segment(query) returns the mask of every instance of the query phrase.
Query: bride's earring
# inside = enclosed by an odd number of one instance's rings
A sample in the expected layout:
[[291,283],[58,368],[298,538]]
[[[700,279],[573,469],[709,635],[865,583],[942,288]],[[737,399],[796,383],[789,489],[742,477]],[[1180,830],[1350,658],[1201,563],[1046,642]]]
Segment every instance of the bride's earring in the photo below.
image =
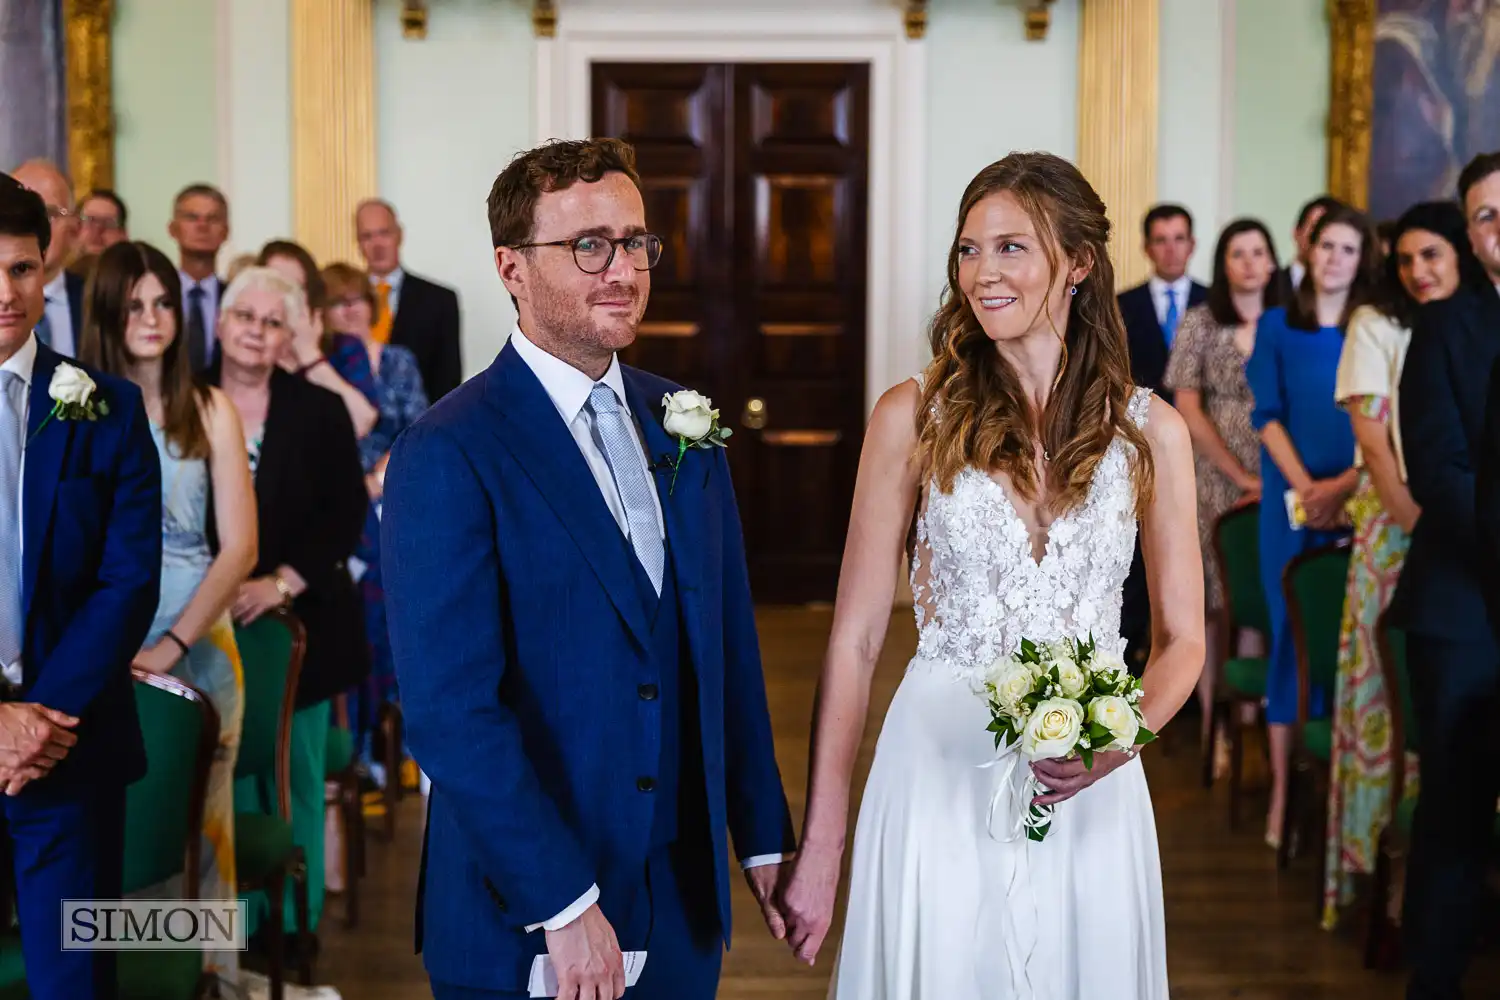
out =
[[1070,296],[1076,296],[1078,289],[1078,285],[1070,286],[1069,292]]

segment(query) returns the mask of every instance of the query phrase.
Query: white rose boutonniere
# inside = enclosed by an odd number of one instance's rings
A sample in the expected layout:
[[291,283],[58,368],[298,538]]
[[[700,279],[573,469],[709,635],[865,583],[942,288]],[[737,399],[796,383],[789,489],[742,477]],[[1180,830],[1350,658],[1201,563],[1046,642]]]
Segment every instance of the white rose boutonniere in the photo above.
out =
[[109,414],[108,403],[97,397],[97,384],[86,372],[70,364],[60,363],[54,372],[49,387],[49,397],[54,401],[54,405],[35,433],[39,433],[50,420],[83,420],[94,421]]
[[693,390],[685,389],[664,395],[662,402],[664,407],[663,427],[678,441],[678,453],[672,460],[673,474],[669,494],[673,491],[683,458],[690,448],[709,449],[715,447],[726,447],[725,443],[733,431],[718,424],[719,410],[712,408],[712,400]]

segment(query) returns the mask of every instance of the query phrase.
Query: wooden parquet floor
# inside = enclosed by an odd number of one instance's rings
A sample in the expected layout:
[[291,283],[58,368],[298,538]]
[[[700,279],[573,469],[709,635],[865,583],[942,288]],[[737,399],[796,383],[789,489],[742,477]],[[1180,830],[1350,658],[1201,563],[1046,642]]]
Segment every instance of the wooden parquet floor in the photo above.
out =
[[[1402,978],[1363,970],[1356,926],[1333,934],[1319,929],[1315,915],[1315,877],[1310,857],[1278,874],[1272,852],[1260,841],[1253,803],[1242,831],[1229,833],[1223,783],[1209,793],[1196,784],[1197,737],[1194,720],[1184,718],[1165,742],[1146,756],[1159,830],[1166,899],[1172,1000],[1401,1000]],[[317,982],[336,986],[347,1000],[414,1000],[431,997],[419,957],[412,953],[412,905],[421,840],[422,805],[411,795],[402,804],[395,843],[369,842],[367,878],[362,882],[362,922],[352,933],[341,926],[342,900],[331,896],[325,911]],[[766,609],[759,618],[777,752],[795,817],[800,822],[805,792],[808,726],[816,681],[831,616],[826,609]],[[816,968],[802,966],[764,932],[757,909],[743,884],[737,884],[735,946],[726,958],[720,1000],[822,1000],[834,945],[828,945]],[[885,710],[916,641],[909,612],[894,615],[877,677],[856,787],[861,788]],[[1500,996],[1500,961],[1489,953],[1471,978],[1470,997]]]

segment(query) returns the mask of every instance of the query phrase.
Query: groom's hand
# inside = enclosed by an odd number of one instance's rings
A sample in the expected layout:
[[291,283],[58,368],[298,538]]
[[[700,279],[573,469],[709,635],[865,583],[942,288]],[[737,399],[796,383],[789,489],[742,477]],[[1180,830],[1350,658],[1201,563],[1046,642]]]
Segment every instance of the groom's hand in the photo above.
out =
[[783,864],[767,864],[746,869],[744,874],[751,890],[760,906],[764,920],[774,939],[779,940],[785,939],[787,931],[785,918],[782,914],[778,900],[781,876],[784,870]]
[[625,985],[623,959],[616,934],[596,903],[587,910],[576,920],[559,930],[546,932],[547,947],[559,982],[559,1000],[618,1000],[624,995]]

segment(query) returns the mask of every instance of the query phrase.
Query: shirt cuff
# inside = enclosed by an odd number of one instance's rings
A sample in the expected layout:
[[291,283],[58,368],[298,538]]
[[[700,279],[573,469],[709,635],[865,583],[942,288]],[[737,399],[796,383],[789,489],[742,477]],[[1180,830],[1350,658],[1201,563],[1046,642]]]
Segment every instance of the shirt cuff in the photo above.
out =
[[745,859],[741,862],[742,870],[758,867],[782,863],[785,856],[784,854],[770,854],[755,856]]
[[600,891],[598,885],[593,885],[587,892],[569,907],[554,917],[542,923],[529,925],[525,929],[528,934],[542,928],[547,931],[556,931],[562,929],[576,920],[586,911],[597,902],[600,896]]

